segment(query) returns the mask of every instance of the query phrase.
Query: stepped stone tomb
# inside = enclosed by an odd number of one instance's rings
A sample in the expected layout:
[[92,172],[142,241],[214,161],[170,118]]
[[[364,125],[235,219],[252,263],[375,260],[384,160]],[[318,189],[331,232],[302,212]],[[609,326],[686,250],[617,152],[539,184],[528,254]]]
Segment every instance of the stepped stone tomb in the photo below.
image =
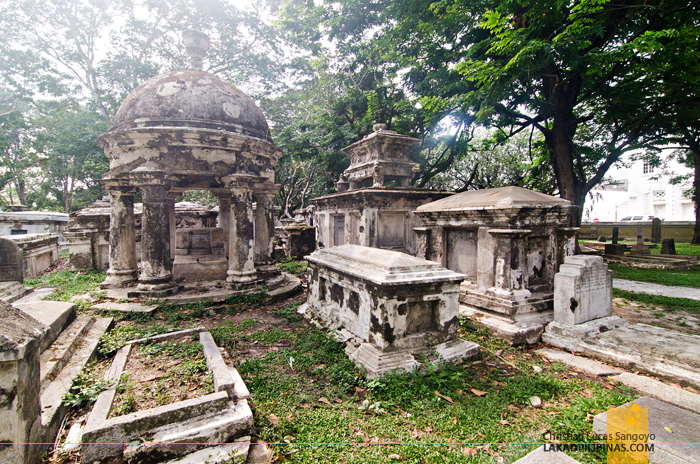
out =
[[574,254],[576,228],[571,227],[577,208],[567,200],[513,186],[465,192],[417,207],[416,213],[423,225],[418,230],[417,256],[437,262],[447,268],[465,275],[465,280],[461,285],[462,310],[514,344],[537,342],[545,325],[553,319],[554,277],[565,257]]
[[24,278],[31,279],[35,278],[41,272],[58,262],[59,256],[59,236],[55,234],[28,234],[10,236],[9,238],[19,246],[22,251],[24,271]]
[[387,129],[386,125],[378,124],[374,126],[374,132],[361,140],[343,149],[352,162],[336,184],[337,193],[322,196],[311,200],[318,249],[348,244],[353,244],[405,252],[414,254],[415,233],[414,228],[420,225],[413,213],[416,207],[445,197],[452,193],[409,187],[409,183],[418,165],[409,159],[409,153],[421,141]]
[[396,369],[412,370],[420,366],[416,356],[435,357],[435,361],[459,361],[479,355],[479,345],[457,338],[459,284],[465,276],[444,268],[436,263],[398,252],[349,244],[316,251],[309,256],[307,307],[304,314],[326,326],[339,330],[339,335],[346,343],[346,353],[366,369],[369,376],[377,376]]
[[[129,462],[164,462],[197,452],[214,444],[238,442],[246,454],[253,428],[253,415],[248,402],[250,395],[237,370],[226,365],[210,333],[200,327],[156,336],[130,342],[118,351],[105,378],[112,386],[100,393],[86,423],[82,436],[81,462],[87,463],[125,460]],[[193,335],[198,336],[209,370],[212,374],[214,387],[213,393],[115,417],[108,417],[113,406],[119,380],[136,345],[176,340]]]
[[[238,291],[264,284],[269,288],[281,285],[285,279],[272,264],[274,225],[273,198],[280,186],[274,183],[274,169],[282,153],[273,143],[264,115],[250,98],[233,85],[211,74],[201,71],[201,60],[209,46],[209,39],[200,33],[187,47],[193,69],[170,72],[148,79],[128,95],[119,108],[108,132],[100,136],[98,142],[109,160],[109,171],[102,180],[102,187],[111,196],[109,230],[109,268],[104,288],[115,288],[137,284],[129,296],[164,297],[176,293],[180,287],[174,278],[173,265],[177,243],[174,199],[189,189],[210,190],[219,200],[219,233],[189,234],[187,250],[210,251],[191,259],[183,258],[185,266],[190,266],[195,274],[201,271],[201,261],[208,257],[210,267],[224,264],[227,286]],[[139,190],[142,196],[140,268],[137,259],[135,244],[134,196]],[[223,252],[214,251],[223,242]]]

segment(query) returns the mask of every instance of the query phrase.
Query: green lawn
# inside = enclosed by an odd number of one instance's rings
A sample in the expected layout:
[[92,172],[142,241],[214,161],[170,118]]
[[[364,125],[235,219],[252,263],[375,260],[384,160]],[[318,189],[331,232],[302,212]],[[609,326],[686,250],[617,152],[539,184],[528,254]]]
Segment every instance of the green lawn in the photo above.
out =
[[687,271],[668,270],[648,269],[632,268],[622,265],[609,264],[609,269],[614,271],[613,278],[625,279],[667,285],[700,288],[700,266],[695,267],[693,270]]
[[700,315],[700,301],[691,299],[668,297],[657,295],[652,295],[641,293],[631,292],[618,289],[613,289],[613,296],[627,299],[628,300],[653,305],[661,308],[668,312],[674,312],[680,310],[692,314]]
[[[295,312],[304,296],[266,307],[262,297],[249,297],[219,303],[207,302],[180,305],[161,304],[154,314],[117,315],[117,325],[101,342],[99,352],[104,368],[119,347],[127,340],[194,326],[207,325],[218,345],[226,350],[228,360],[239,370],[254,398],[255,432],[272,447],[279,462],[343,462],[464,463],[513,462],[553,436],[592,434],[591,416],[605,411],[610,405],[621,405],[637,397],[631,389],[601,379],[577,374],[563,364],[547,362],[526,347],[513,348],[463,319],[459,336],[482,345],[483,358],[437,369],[424,364],[420,371],[409,374],[391,374],[378,379],[369,379],[349,358],[327,331],[314,327]],[[63,287],[60,298],[65,300],[72,293],[94,289],[101,279],[98,275],[65,272],[33,283],[49,283]],[[74,418],[86,413],[84,400],[93,399],[101,387],[96,379],[78,381],[73,399],[80,397]],[[603,450],[570,452],[574,458],[586,463],[605,463],[606,456]],[[532,395],[542,399],[543,408],[532,408],[529,399]]]

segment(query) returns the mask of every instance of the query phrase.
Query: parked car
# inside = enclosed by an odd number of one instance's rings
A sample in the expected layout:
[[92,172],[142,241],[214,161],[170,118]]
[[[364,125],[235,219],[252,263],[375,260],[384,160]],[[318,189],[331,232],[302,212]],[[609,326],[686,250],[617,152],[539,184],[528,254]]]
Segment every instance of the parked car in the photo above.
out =
[[647,215],[641,215],[637,216],[628,216],[621,219],[620,218],[620,222],[635,221],[654,221],[652,220],[656,217],[648,215]]

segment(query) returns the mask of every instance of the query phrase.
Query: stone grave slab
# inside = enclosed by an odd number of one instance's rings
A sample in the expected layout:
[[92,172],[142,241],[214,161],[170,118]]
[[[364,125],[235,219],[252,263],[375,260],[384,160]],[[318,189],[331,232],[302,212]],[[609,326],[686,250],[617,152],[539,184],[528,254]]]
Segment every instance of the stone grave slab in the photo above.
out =
[[622,373],[622,371],[620,370],[581,356],[576,356],[570,353],[562,351],[549,349],[541,349],[536,351],[538,353],[553,361],[559,361],[565,364],[578,369],[589,375],[596,376],[608,376]]
[[109,311],[114,311],[126,313],[135,312],[152,313],[156,309],[157,305],[147,305],[140,303],[127,303],[106,302],[97,304],[91,306],[90,309],[94,310]]
[[621,383],[637,390],[643,394],[690,411],[700,414],[700,395],[696,394],[675,386],[668,385],[655,379],[627,372],[625,372],[610,378],[610,379]]
[[305,316],[333,329],[344,329],[353,335],[346,346],[346,353],[367,369],[369,376],[376,376],[395,369],[412,370],[418,366],[415,355],[420,354],[431,356],[438,352],[439,361],[458,360],[478,355],[478,345],[456,338],[459,316],[459,283],[465,276],[448,270],[433,262],[398,252],[354,245],[344,245],[314,252],[309,257],[309,291]]
[[[700,429],[700,415],[692,413],[650,397],[642,397],[633,402],[644,408],[648,408],[648,423],[649,443],[654,443],[654,451],[649,453],[649,461],[656,464],[700,464],[700,441],[697,434]],[[593,429],[594,433],[601,434],[608,434],[607,417],[607,412],[594,416]]]

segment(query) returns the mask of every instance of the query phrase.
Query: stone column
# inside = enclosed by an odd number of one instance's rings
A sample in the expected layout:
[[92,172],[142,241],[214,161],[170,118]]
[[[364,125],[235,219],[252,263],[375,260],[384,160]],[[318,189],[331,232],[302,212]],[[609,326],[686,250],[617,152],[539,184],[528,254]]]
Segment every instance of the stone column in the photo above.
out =
[[135,249],[135,226],[133,205],[136,189],[129,185],[110,185],[105,182],[104,187],[111,197],[109,248],[109,267],[105,281],[99,286],[104,289],[125,287],[137,280],[137,265]]
[[170,248],[170,229],[169,206],[171,202],[168,197],[169,186],[162,173],[157,172],[139,173],[135,171],[131,173],[136,179],[135,184],[142,190],[143,204],[141,235],[141,272],[139,278],[139,284],[133,296],[145,295],[153,297],[162,297],[170,295],[177,291],[177,285],[173,282],[172,263]]
[[176,249],[176,226],[175,205],[175,201],[177,197],[181,196],[182,192],[174,191],[170,191],[168,194],[168,214],[170,238],[170,256],[173,261],[175,259]]
[[223,232],[224,256],[228,257],[230,224],[231,210],[231,196],[230,192],[223,193],[219,192],[213,192],[219,201],[218,224],[218,228],[221,228]]
[[252,192],[250,186],[242,182],[233,181],[228,184],[231,191],[229,244],[229,267],[227,281],[230,287],[234,289],[248,288],[259,283],[254,260],[254,217],[252,205]]
[[278,185],[271,184],[259,188],[254,191],[256,202],[254,236],[254,259],[256,271],[262,275],[268,276],[279,273],[277,269],[273,264],[274,242],[274,218],[273,199],[279,188]]

